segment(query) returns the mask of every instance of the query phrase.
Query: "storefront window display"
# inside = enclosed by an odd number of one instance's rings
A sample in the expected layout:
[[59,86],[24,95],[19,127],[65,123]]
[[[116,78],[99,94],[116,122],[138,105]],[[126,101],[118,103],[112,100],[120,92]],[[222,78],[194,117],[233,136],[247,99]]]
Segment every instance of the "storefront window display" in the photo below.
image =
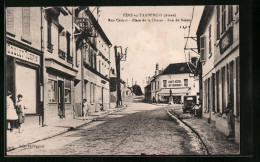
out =
[[52,80],[48,80],[48,86],[49,84],[48,93],[49,99],[49,103],[56,103],[57,101],[57,81]]
[[65,98],[65,103],[71,103],[71,81],[69,80],[65,80],[65,93],[64,100]]

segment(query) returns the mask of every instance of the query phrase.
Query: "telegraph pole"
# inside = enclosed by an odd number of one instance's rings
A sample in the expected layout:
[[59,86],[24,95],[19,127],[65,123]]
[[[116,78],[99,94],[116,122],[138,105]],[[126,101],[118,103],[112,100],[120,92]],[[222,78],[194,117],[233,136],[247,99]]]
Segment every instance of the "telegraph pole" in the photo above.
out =
[[[117,75],[116,83],[117,85],[117,104],[116,102],[117,106],[115,107],[119,107],[122,106],[121,88],[120,83],[121,80],[120,75],[120,61],[126,61],[126,59],[127,47],[125,50],[125,54],[123,54],[122,49],[122,47],[120,46],[114,46],[115,54],[116,71]],[[121,51],[119,52],[118,53],[117,48],[121,48]]]

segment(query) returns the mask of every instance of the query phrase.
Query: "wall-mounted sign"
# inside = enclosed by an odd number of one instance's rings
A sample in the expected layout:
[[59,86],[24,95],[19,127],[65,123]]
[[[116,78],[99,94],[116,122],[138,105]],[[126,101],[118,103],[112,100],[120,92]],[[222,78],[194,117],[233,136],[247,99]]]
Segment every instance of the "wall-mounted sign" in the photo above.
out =
[[229,48],[233,41],[233,31],[232,29],[234,28],[230,27],[224,35],[220,41],[220,53],[223,54],[227,49],[228,48]]
[[169,80],[168,83],[168,87],[171,87],[182,86],[182,81],[180,80]]
[[14,45],[7,44],[6,47],[6,54],[13,57],[23,60],[39,65],[40,65],[40,56],[39,56],[28,51],[22,49],[18,47],[12,46]]

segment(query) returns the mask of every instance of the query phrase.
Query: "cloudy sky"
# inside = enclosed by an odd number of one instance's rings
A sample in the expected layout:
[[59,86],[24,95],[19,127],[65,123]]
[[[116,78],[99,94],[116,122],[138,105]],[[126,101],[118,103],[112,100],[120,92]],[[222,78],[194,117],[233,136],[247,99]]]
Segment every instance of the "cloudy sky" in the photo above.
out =
[[[160,69],[165,68],[171,63],[185,62],[184,46],[186,42],[184,36],[188,36],[188,28],[184,29],[185,27],[190,25],[190,20],[192,19],[190,34],[190,36],[196,36],[196,32],[204,6],[195,6],[194,11],[193,20],[192,18],[193,6],[165,6],[125,7],[120,6],[116,7],[100,7],[100,16],[98,20],[103,29],[113,46],[111,48],[111,58],[112,66],[114,66],[114,45],[121,46],[124,48],[128,47],[127,57],[126,61],[121,62],[121,78],[129,83],[130,87],[132,84],[132,78],[142,87],[147,76],[154,76],[155,66],[158,61]],[[196,47],[195,41],[189,39],[187,47]],[[132,14],[137,16],[135,17],[125,17],[124,14]],[[136,22],[132,19],[147,20],[144,22]],[[128,21],[123,23],[122,19]],[[175,20],[173,21],[168,21],[168,19]],[[153,14],[151,15],[142,15],[144,14]],[[191,52],[192,55],[197,55],[192,52]],[[96,14],[95,10],[92,14]],[[176,19],[180,19],[177,23]]]

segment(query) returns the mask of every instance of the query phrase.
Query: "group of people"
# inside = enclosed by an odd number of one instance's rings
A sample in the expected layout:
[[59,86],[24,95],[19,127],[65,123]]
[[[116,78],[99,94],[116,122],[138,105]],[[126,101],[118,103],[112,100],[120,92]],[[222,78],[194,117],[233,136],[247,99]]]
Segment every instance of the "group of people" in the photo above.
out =
[[20,94],[18,94],[17,99],[17,101],[15,105],[12,98],[12,94],[9,90],[7,93],[6,108],[7,106],[7,113],[8,129],[10,129],[10,132],[12,132],[14,127],[15,122],[17,122],[18,123],[19,133],[22,133],[23,131],[22,123],[23,124],[25,120],[25,109],[27,109],[24,104],[23,101],[23,96]]

